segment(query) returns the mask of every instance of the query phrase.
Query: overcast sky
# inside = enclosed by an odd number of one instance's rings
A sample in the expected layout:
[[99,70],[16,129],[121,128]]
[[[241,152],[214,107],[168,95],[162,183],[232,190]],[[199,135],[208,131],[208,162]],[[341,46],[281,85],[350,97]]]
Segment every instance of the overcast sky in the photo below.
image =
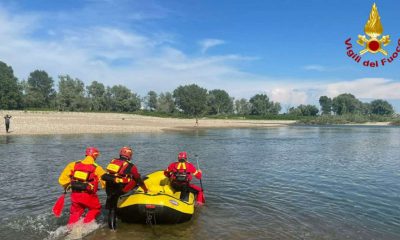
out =
[[[121,84],[142,96],[151,90],[158,92],[173,91],[177,86],[195,83],[209,90],[222,88],[235,98],[249,98],[258,93],[266,93],[272,100],[280,102],[284,108],[301,104],[318,104],[318,98],[322,95],[333,97],[341,93],[351,93],[361,100],[384,99],[390,101],[400,113],[400,56],[389,64],[375,68],[364,67],[347,56],[345,40],[352,37],[353,50],[357,53],[364,48],[356,43],[358,34],[364,35],[364,27],[367,21],[374,1],[364,0],[306,0],[302,1],[230,0],[141,1],[131,0],[55,0],[27,1],[1,0],[0,5],[0,60],[13,67],[15,75],[21,80],[27,79],[29,73],[37,69],[47,71],[57,83],[59,75],[69,74],[72,78],[78,78],[88,85],[95,80],[110,86]],[[376,0],[384,31],[382,35],[390,35],[392,42],[383,48],[390,54],[396,51],[400,37],[400,20],[399,16],[400,0]],[[380,60],[386,56],[380,53],[365,53],[361,59]]]

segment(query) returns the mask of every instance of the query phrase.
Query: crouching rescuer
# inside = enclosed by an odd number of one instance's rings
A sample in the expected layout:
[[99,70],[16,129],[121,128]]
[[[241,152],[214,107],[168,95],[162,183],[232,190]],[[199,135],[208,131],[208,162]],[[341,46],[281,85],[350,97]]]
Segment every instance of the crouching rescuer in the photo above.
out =
[[107,168],[107,173],[102,176],[102,180],[106,181],[106,191],[107,195],[106,208],[109,209],[108,220],[108,224],[111,229],[116,229],[116,210],[119,197],[124,194],[135,188],[138,184],[147,194],[148,190],[141,177],[136,167],[131,161],[133,154],[133,150],[129,147],[122,147],[120,150],[118,159],[112,159]]
[[82,160],[69,163],[62,172],[59,178],[59,184],[65,188],[63,189],[71,189],[71,200],[70,215],[68,223],[68,226],[72,226],[72,224],[76,223],[84,213],[87,208],[88,210],[83,220],[84,223],[89,223],[95,220],[95,219],[100,213],[101,205],[97,193],[99,182],[103,189],[104,187],[104,183],[100,178],[105,172],[102,167],[95,162],[100,153],[98,149],[94,147],[88,147],[85,153],[86,157]]
[[178,161],[171,163],[168,167],[164,172],[164,175],[168,177],[171,182],[171,186],[175,191],[179,191],[183,193],[181,197],[186,195],[189,191],[197,195],[197,200],[196,198],[197,203],[201,205],[205,203],[205,199],[204,194],[202,188],[196,185],[191,183],[193,174],[197,179],[202,179],[202,171],[199,169],[198,171],[193,164],[188,161],[187,152],[180,152],[178,155]]

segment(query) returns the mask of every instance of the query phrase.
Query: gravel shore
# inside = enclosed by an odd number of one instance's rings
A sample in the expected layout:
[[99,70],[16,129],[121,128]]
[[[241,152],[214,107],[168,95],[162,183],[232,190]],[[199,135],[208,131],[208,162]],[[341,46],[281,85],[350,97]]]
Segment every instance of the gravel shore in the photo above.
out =
[[[195,126],[195,119],[185,119],[167,118],[151,117],[132,114],[112,113],[95,113],[73,112],[58,112],[36,111],[6,111],[2,110],[0,113],[1,118],[7,114],[12,115],[9,134],[16,135],[58,134],[74,134],[97,133],[124,133],[147,132],[180,131],[188,131],[200,129],[219,128],[250,128],[283,127],[294,123],[296,121],[274,120],[234,120],[212,119],[199,119],[199,126]],[[4,119],[1,119],[0,130],[0,135],[8,134],[5,131]]]

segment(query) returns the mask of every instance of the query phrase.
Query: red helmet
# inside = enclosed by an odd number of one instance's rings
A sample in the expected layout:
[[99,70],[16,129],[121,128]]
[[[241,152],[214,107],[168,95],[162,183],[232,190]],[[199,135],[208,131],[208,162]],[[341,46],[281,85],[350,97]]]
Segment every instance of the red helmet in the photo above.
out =
[[100,154],[100,153],[98,149],[94,147],[89,147],[87,148],[86,149],[86,156],[92,156],[95,160]]
[[122,147],[120,151],[120,156],[125,157],[129,160],[131,159],[133,154],[133,150],[129,147]]
[[181,159],[186,160],[187,160],[187,152],[180,152],[178,155],[178,160],[183,160]]

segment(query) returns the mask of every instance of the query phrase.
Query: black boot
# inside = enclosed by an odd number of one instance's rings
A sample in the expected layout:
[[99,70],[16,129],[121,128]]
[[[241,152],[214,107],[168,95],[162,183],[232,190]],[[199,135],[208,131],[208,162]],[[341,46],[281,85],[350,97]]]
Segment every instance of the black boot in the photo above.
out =
[[108,225],[110,229],[115,230],[116,230],[117,226],[116,219],[116,209],[114,208],[110,209],[109,208],[108,219]]

